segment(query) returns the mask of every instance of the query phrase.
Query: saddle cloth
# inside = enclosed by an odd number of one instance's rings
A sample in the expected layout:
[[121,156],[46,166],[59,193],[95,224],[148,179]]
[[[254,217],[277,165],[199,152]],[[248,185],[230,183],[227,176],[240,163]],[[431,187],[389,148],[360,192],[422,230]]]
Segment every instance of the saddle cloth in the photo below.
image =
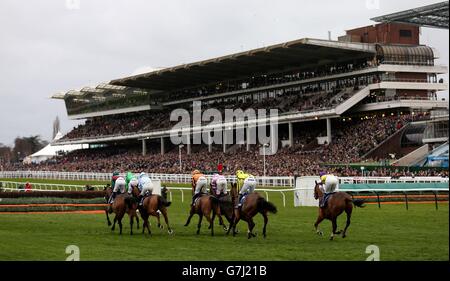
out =
[[329,199],[335,192],[331,192],[333,193],[325,193],[323,199],[321,208],[322,207],[326,207],[327,205],[327,203]]

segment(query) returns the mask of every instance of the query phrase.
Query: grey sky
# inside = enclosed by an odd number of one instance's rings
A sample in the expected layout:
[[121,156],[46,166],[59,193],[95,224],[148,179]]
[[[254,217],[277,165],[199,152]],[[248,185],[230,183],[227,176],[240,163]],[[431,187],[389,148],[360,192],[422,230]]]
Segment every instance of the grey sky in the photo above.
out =
[[[89,86],[126,76],[143,69],[172,66],[306,37],[327,39],[328,31],[332,31],[332,40],[344,34],[347,29],[373,24],[371,17],[438,2],[439,0],[413,0],[395,1],[379,0],[379,9],[372,5],[366,5],[367,0],[320,0],[316,1],[280,0],[160,0],[156,1],[140,0],[79,0],[79,10],[76,5],[77,0],[46,0],[36,1],[14,0],[1,0],[0,5],[0,142],[11,146],[16,136],[40,135],[47,140],[51,139],[53,119],[59,116],[63,133],[70,131],[79,121],[68,120],[63,101],[48,99],[53,93]],[[437,48],[441,56],[438,64],[448,65],[448,30],[436,30],[424,28],[422,32],[422,43]],[[443,78],[448,82],[448,74]],[[369,0],[370,4],[378,0]],[[448,97],[448,92],[442,95]]]

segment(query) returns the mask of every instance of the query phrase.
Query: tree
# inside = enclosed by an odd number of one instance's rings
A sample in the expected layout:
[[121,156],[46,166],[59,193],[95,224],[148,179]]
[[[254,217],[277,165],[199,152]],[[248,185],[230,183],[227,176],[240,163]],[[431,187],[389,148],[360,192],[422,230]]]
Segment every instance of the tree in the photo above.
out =
[[3,145],[5,144],[0,143],[0,166],[3,164],[8,163],[11,161],[12,157],[12,151],[10,147]]
[[36,136],[22,137],[17,137],[14,142],[14,147],[12,152],[14,161],[20,161],[25,157],[34,153],[38,151],[48,144],[48,142],[40,139],[42,138],[38,135],[34,135]]

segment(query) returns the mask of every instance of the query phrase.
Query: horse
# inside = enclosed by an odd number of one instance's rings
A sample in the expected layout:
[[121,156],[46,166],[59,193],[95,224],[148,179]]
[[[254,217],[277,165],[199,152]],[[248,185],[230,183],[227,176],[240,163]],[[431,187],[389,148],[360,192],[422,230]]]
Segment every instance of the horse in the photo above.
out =
[[[164,187],[161,191],[163,196],[154,194],[144,197],[142,206],[139,206],[139,211],[143,220],[143,226],[142,233],[145,233],[145,229],[147,229],[149,234],[151,234],[149,219],[149,216],[155,216],[157,219],[159,229],[164,229],[160,222],[160,213],[163,215],[169,234],[173,234],[173,231],[170,226],[167,213],[167,209],[171,204],[171,202],[167,202],[166,197],[167,199],[167,188]],[[140,193],[137,187],[133,187],[132,191],[132,195],[137,199]]]
[[[241,219],[247,222],[248,226],[248,239],[257,236],[253,232],[254,225],[253,218],[256,214],[260,213],[263,217],[264,221],[263,232],[263,237],[266,238],[266,229],[268,221],[268,212],[277,213],[277,207],[272,203],[267,201],[266,199],[256,192],[254,192],[246,196],[246,199],[241,208],[235,208],[233,213],[232,220],[232,224],[227,232],[228,235],[232,227],[234,237],[236,234],[236,225]],[[236,183],[232,183],[231,193],[233,206],[235,206],[237,202],[238,198],[237,185]]]
[[[319,208],[319,212],[318,217],[314,225],[317,234],[323,237],[323,232],[319,229],[318,225],[325,219],[331,220],[332,224],[332,232],[329,240],[333,240],[335,234],[338,235],[342,233],[342,238],[346,238],[346,232],[350,224],[351,220],[351,216],[354,205],[361,208],[365,207],[364,204],[364,200],[357,199],[353,200],[351,196],[344,192],[335,192],[329,197],[326,208]],[[337,217],[345,211],[347,215],[346,225],[343,231],[341,230],[336,233],[337,225]],[[314,191],[314,197],[317,201],[317,199],[323,200],[324,195],[322,191],[319,187],[319,184],[316,180]]]
[[[194,203],[194,206],[191,206],[190,214],[184,226],[188,226],[194,214],[199,214],[199,220],[196,234],[198,235],[200,233],[201,223],[204,215],[209,223],[209,229],[211,229],[211,236],[214,236],[214,227],[213,227],[215,216],[219,211],[219,199],[209,194],[201,194]],[[210,216],[212,212],[212,217]]]
[[112,204],[108,204],[109,199],[112,193],[112,189],[110,186],[106,186],[104,189],[106,192],[105,198],[106,202],[109,206],[105,208],[105,212],[107,219],[107,223],[109,227],[111,224],[108,214],[115,212],[114,222],[111,230],[114,231],[116,222],[118,222],[120,231],[119,233],[122,234],[122,219],[126,212],[129,215],[130,221],[130,235],[134,234],[133,233],[133,218],[136,218],[137,225],[137,229],[139,229],[139,219],[136,213],[137,206],[137,202],[132,197],[127,194],[120,194],[116,196],[114,201]]
[[225,216],[227,220],[231,227],[232,219],[232,214],[233,206],[231,194],[229,193],[225,195],[221,194],[222,195],[217,196],[212,186],[210,189],[210,195],[216,197],[219,201],[218,207],[214,210],[219,220],[219,225],[223,226],[224,231],[228,231],[229,227],[226,227],[223,220],[222,215],[226,215]]

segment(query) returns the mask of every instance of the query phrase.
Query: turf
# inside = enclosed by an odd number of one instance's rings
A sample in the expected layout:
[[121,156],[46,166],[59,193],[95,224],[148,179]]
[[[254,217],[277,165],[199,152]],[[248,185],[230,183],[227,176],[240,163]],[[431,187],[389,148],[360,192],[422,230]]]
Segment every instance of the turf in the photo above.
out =
[[[316,235],[312,226],[316,218],[318,208],[310,207],[293,208],[293,196],[287,196],[287,206],[283,207],[280,196],[271,195],[271,201],[278,206],[278,214],[270,214],[266,240],[261,236],[262,220],[258,214],[255,221],[258,237],[248,240],[246,236],[246,224],[240,222],[238,227],[240,232],[236,237],[226,236],[216,221],[215,236],[211,237],[205,219],[199,236],[195,234],[198,219],[196,215],[188,227],[183,226],[187,217],[189,205],[186,199],[182,204],[179,193],[174,192],[173,203],[169,208],[169,219],[175,233],[170,237],[165,230],[156,229],[155,218],[151,218],[152,228],[152,235],[142,235],[140,230],[129,236],[129,220],[125,217],[123,235],[118,235],[118,226],[113,233],[107,225],[104,214],[0,214],[0,260],[65,260],[68,255],[65,251],[67,246],[74,245],[80,247],[80,260],[164,260],[168,261],[185,260],[189,261],[210,260],[336,260],[366,260],[366,246],[376,245],[380,248],[380,260],[449,260],[449,223],[448,204],[440,203],[437,211],[432,204],[413,204],[407,211],[403,205],[382,205],[381,210],[375,205],[369,205],[363,209],[355,209],[353,215],[347,238],[338,237],[333,241],[329,241],[331,224],[327,221],[322,223],[323,237]],[[342,228],[345,221],[343,215],[338,222]]]

